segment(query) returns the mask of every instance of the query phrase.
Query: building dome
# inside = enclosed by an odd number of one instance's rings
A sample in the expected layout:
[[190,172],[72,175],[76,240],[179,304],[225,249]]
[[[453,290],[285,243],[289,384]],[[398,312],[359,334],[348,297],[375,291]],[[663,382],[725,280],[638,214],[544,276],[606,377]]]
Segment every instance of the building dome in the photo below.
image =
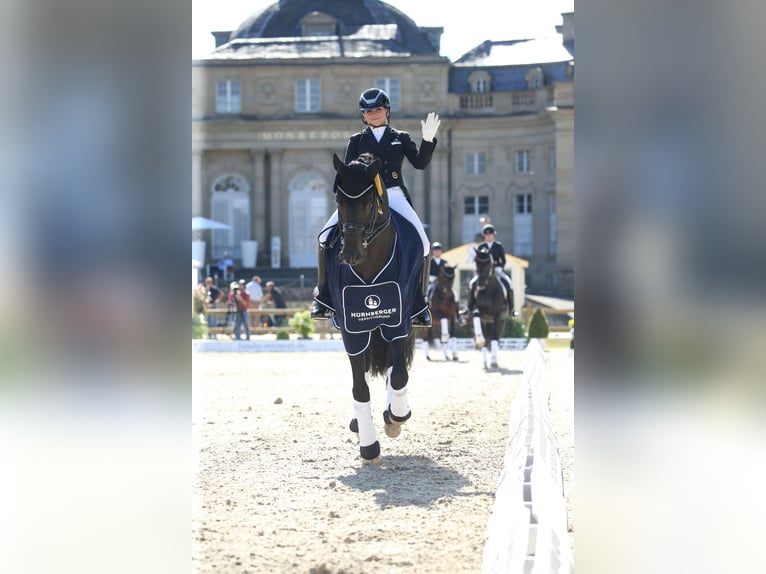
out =
[[366,42],[373,53],[384,46],[387,52],[416,55],[439,55],[440,38],[443,28],[418,27],[409,17],[387,4],[378,0],[281,0],[251,15],[234,31],[217,41],[230,47],[254,41],[263,45],[273,44],[273,39],[319,39],[323,37],[340,37],[361,43]]

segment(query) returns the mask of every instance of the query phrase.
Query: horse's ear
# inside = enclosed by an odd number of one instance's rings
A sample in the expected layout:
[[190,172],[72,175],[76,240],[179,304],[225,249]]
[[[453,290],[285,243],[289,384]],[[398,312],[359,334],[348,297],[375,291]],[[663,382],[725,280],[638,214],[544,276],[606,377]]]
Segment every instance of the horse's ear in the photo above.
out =
[[336,172],[340,173],[341,171],[345,166],[345,165],[335,153],[333,153],[333,164],[336,171]]

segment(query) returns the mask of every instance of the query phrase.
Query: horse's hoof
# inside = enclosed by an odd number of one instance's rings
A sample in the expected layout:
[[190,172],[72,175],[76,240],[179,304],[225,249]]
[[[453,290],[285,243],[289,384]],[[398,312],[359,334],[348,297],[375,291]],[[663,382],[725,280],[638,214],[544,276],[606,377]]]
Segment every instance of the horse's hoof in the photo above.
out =
[[431,360],[430,356],[426,356],[426,360],[431,361]]
[[350,421],[349,428],[349,430],[354,433],[358,433],[359,431],[358,424],[358,420],[355,418]]
[[382,457],[380,455],[372,459],[366,459],[362,458],[362,464],[365,465],[380,465],[382,461]]
[[395,438],[399,436],[401,432],[401,426],[411,417],[411,411],[404,417],[400,418],[396,417],[387,409],[383,412],[384,424],[384,429],[387,436],[391,438]]
[[380,462],[380,445],[378,441],[376,441],[370,445],[366,446],[360,446],[360,453],[363,463],[375,463],[376,461]]
[[453,356],[452,361],[456,361],[454,362],[458,361],[458,357],[457,356]]
[[489,365],[493,368],[497,368],[499,366],[497,362],[493,362]]

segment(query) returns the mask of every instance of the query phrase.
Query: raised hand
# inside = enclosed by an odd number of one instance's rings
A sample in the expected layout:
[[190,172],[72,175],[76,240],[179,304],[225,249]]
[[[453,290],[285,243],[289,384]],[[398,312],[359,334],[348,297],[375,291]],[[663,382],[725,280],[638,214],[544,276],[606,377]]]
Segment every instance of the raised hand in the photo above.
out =
[[440,125],[440,121],[438,115],[433,112],[430,112],[427,117],[425,121],[421,120],[422,132],[422,139],[427,142],[432,142]]

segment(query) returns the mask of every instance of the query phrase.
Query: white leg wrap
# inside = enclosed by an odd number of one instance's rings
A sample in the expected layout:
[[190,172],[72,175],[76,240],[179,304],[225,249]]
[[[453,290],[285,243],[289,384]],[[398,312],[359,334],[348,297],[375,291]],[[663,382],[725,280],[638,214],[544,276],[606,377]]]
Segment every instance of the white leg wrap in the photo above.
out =
[[440,320],[441,332],[441,341],[445,343],[449,341],[449,324],[447,318],[443,318]]
[[499,342],[496,340],[492,340],[491,343],[491,357],[493,362],[497,362],[498,353],[499,347]]
[[457,354],[457,338],[455,337],[451,337],[450,340],[450,349],[454,356],[455,355]]
[[430,357],[430,351],[428,341],[424,340],[423,342],[422,340],[422,348],[426,357]]
[[405,417],[410,411],[407,396],[407,385],[402,390],[392,390],[392,395],[390,405],[391,413],[398,417]]
[[362,403],[363,402],[354,401],[354,415],[358,422],[360,446],[368,446],[373,444],[376,440],[376,435],[374,427],[370,401]]
[[482,360],[485,366],[486,366],[487,362],[488,350],[486,346],[485,346],[481,348],[482,354]]
[[475,338],[477,345],[484,345],[485,341],[482,331],[480,318],[477,316],[473,316],[473,326],[474,330]]

